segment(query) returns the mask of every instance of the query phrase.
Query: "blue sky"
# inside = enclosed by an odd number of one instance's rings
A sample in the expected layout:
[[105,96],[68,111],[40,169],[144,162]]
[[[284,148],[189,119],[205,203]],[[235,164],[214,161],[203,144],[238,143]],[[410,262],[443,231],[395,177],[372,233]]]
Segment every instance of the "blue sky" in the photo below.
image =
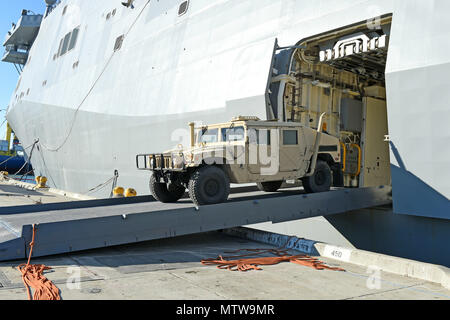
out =
[[[1,44],[3,44],[7,31],[11,30],[11,24],[12,22],[16,23],[19,19],[21,15],[22,9],[30,10],[38,14],[43,14],[45,10],[45,0],[16,0],[8,1],[2,0],[0,6],[0,36]],[[0,62],[0,111],[0,125],[5,120],[5,110],[8,105],[11,95],[17,83],[18,78],[18,74],[13,64]],[[6,125],[3,125],[0,129],[0,139],[4,139],[6,130]],[[3,45],[0,49],[0,56],[2,57],[4,53],[4,49]]]

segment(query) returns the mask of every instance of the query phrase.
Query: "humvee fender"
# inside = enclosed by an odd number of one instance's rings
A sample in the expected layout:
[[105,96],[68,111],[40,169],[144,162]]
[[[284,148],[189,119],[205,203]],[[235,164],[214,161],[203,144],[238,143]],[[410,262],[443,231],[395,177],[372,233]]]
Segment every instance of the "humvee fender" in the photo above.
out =
[[314,175],[306,177],[302,179],[304,190],[308,193],[317,193],[329,191],[331,187],[332,183],[332,171],[326,161],[318,160],[315,168]]
[[160,183],[156,178],[153,173],[150,178],[150,182],[149,184],[151,193],[155,199],[163,203],[172,203],[176,202],[182,198],[185,193],[186,189],[184,187],[172,184],[168,185],[164,183]]

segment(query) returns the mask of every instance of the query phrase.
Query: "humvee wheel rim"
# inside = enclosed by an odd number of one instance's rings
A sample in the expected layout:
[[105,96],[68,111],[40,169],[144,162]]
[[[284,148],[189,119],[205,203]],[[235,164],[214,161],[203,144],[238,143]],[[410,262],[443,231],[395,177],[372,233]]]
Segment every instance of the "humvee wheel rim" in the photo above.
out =
[[317,173],[316,171],[315,177],[315,181],[316,185],[323,185],[325,183],[326,179],[326,177],[323,171],[318,171]]
[[205,184],[205,188],[204,189],[206,194],[211,197],[216,196],[219,191],[219,184],[217,180],[213,179],[209,179]]

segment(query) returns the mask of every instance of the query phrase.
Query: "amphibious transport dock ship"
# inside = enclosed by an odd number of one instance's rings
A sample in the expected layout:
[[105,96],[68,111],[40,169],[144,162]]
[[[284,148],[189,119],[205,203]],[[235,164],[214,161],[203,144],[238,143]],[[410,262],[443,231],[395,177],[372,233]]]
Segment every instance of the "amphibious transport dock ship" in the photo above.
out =
[[[37,146],[31,161],[37,175],[47,176],[52,187],[83,194],[119,173],[119,185],[134,187],[141,194],[148,194],[148,178],[135,168],[135,155],[153,151],[170,149],[180,143],[187,144],[189,133],[186,124],[193,121],[208,123],[226,122],[236,115],[250,115],[265,120],[294,121],[313,127],[317,125],[319,114],[326,112],[326,131],[342,140],[342,187],[357,188],[392,185],[393,206],[332,216],[323,219],[257,227],[429,262],[450,266],[450,202],[450,130],[449,55],[450,22],[445,18],[450,11],[449,1],[372,0],[312,1],[296,0],[170,0],[160,1],[136,0],[127,2],[106,0],[91,1],[65,0],[59,2],[47,0],[48,7],[44,15],[31,15],[24,11],[19,21],[6,37],[3,61],[15,64],[22,73],[7,110],[7,119],[23,144]],[[93,196],[107,197],[109,190],[104,189]]]

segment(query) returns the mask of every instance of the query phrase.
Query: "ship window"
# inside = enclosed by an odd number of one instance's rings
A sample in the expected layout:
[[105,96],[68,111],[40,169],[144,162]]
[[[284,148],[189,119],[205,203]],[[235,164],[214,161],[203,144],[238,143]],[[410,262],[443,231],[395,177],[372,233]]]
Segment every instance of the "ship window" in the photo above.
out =
[[67,33],[63,39],[61,39],[58,51],[54,58],[61,56],[70,51],[76,46],[78,35],[79,35],[80,27],[78,27],[71,31],[73,32],[71,32]]
[[179,7],[178,14],[180,16],[181,16],[185,14],[188,10],[189,6],[189,1],[184,1],[184,3],[183,1]]
[[76,45],[77,40],[79,32],[79,28],[80,27],[76,28],[72,31],[72,35],[71,37],[69,46],[68,51],[72,50]]
[[114,51],[117,51],[121,49],[123,43],[124,37],[124,35],[120,35],[122,36],[119,36],[116,40],[114,47]]
[[64,37],[62,40],[61,38],[60,44],[58,50],[58,54],[57,52],[56,56],[59,56],[62,50],[62,48],[64,41]]
[[69,44],[71,34],[69,31],[68,35],[67,33],[63,40],[61,51],[60,50],[59,56],[61,56],[65,54],[67,52]]
[[67,4],[63,9],[62,15],[66,15],[65,14],[67,11],[67,6],[68,8]]
[[283,133],[283,144],[286,145],[298,145],[298,134],[297,130],[284,130]]

